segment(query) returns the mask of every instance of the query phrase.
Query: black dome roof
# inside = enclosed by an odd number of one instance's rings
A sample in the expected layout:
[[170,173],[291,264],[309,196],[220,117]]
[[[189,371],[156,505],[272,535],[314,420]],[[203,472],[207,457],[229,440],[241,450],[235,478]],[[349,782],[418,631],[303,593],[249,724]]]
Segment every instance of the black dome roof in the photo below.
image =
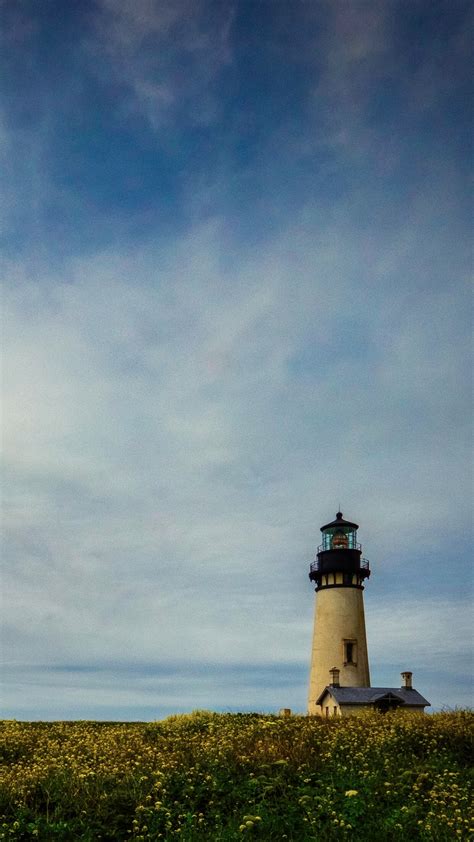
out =
[[358,524],[344,520],[342,512],[337,512],[335,520],[321,527],[321,531],[325,531],[326,529],[338,527],[348,527],[354,530],[359,529]]

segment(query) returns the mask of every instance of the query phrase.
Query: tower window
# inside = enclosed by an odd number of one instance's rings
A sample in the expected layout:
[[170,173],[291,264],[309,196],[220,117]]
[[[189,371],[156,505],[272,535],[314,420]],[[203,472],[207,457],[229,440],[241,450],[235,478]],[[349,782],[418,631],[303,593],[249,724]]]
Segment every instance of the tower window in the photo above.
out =
[[355,640],[345,640],[343,645],[344,665],[357,665],[357,644]]

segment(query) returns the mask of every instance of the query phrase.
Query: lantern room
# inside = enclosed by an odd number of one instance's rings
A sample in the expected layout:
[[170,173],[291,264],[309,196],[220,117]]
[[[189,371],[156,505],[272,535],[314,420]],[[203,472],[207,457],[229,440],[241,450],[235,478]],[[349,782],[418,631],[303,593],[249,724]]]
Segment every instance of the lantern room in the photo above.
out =
[[354,523],[344,520],[341,512],[337,512],[335,520],[321,527],[322,537],[322,543],[317,551],[322,551],[338,549],[361,549],[360,544],[357,543],[357,535],[358,525]]
[[369,562],[361,557],[362,551],[361,544],[357,542],[357,536],[358,524],[345,520],[341,512],[337,512],[335,520],[321,527],[322,539],[322,544],[318,547],[317,556],[310,566],[310,579],[315,582],[317,591],[328,587],[350,587],[363,588],[363,581],[370,576]]

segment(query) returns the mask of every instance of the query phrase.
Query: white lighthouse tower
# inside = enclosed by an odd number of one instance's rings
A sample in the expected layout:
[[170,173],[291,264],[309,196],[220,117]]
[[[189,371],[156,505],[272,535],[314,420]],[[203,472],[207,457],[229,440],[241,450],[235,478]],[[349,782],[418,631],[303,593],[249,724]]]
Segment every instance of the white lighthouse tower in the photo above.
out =
[[344,520],[342,513],[338,512],[335,520],[321,527],[322,543],[318,548],[317,558],[311,565],[309,577],[316,585],[316,602],[308,702],[309,715],[321,714],[322,708],[318,700],[328,683],[330,671],[337,679],[337,686],[352,687],[370,688],[370,680],[363,598],[364,580],[370,576],[369,562],[362,558],[361,546],[357,541],[357,524]]

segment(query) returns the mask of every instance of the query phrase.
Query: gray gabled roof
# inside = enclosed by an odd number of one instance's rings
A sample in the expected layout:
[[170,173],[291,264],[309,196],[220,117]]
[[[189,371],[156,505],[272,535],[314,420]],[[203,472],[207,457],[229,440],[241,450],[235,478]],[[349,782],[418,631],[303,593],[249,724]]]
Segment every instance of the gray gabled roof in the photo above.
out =
[[403,704],[425,707],[431,704],[415,689],[399,688],[359,687],[341,687],[327,686],[320,695],[315,704],[320,704],[328,691],[340,705],[348,704],[355,705],[370,705],[381,700],[385,696],[392,695]]

